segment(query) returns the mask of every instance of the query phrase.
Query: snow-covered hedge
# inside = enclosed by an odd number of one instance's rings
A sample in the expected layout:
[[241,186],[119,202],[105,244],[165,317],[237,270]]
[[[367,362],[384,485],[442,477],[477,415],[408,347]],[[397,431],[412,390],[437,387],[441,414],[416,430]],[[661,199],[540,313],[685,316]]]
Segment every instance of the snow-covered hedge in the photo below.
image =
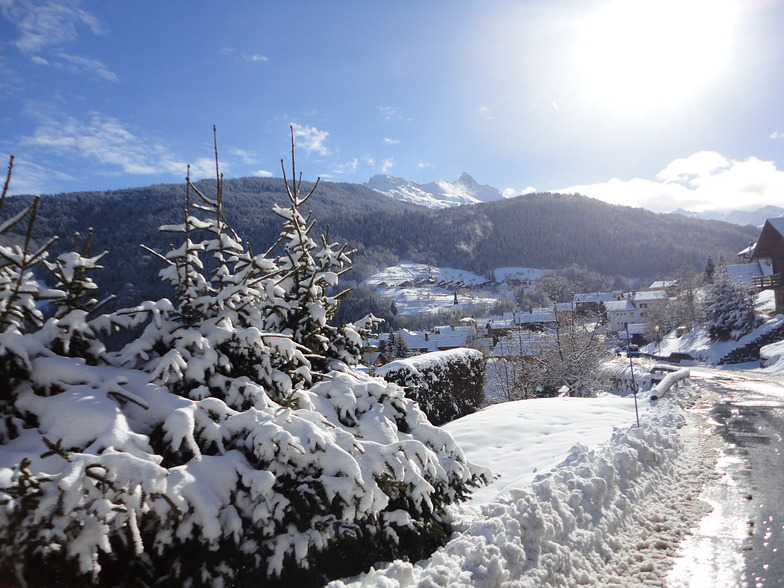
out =
[[[217,198],[186,199],[184,224],[161,228],[179,237],[182,245],[157,256],[164,265],[160,276],[174,287],[173,300],[146,301],[133,308],[101,314],[90,275],[103,256],[88,257],[87,245],[46,264],[56,281],[53,289],[43,289],[30,270],[48,257],[47,247],[0,245],[0,577],[34,585],[321,585],[328,579],[357,573],[379,560],[424,557],[449,537],[445,508],[463,497],[489,473],[468,463],[450,435],[433,425],[399,386],[354,370],[366,324],[335,327],[328,324],[338,300],[328,294],[348,262],[345,252],[323,238],[321,248],[308,236],[313,227],[300,214],[296,186],[290,193],[291,207],[274,211],[285,220],[278,258],[255,255],[224,220],[219,181]],[[103,343],[107,335],[119,328],[137,334],[119,350],[110,352]],[[0,237],[16,225],[34,221],[36,205],[0,225]],[[41,299],[52,300],[54,314],[46,319],[39,310]]]
[[484,401],[483,387],[485,366],[484,356],[477,350],[464,348],[434,352],[395,361],[376,369],[375,374],[406,388],[408,396],[417,402],[433,424],[442,424],[476,411]]

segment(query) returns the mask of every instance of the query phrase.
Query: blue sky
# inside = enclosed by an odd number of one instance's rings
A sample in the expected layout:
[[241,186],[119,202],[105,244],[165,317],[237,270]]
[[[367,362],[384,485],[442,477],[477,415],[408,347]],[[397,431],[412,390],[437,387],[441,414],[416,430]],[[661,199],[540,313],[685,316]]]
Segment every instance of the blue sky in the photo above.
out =
[[0,0],[0,155],[15,154],[14,193],[47,193],[111,189],[181,181],[189,162],[196,177],[213,175],[212,124],[218,127],[221,159],[225,176],[280,175],[280,159],[288,156],[288,128],[295,125],[299,167],[305,178],[365,183],[373,174],[386,173],[415,181],[456,180],[463,171],[512,195],[530,191],[576,191],[612,202],[667,212],[679,207],[696,210],[784,205],[784,34],[784,0],[510,0],[285,1]]

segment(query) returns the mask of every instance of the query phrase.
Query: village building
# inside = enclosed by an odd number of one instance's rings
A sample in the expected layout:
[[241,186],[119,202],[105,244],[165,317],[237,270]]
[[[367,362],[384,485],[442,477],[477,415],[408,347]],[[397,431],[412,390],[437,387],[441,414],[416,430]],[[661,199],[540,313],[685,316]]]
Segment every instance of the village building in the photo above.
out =
[[751,254],[751,261],[760,260],[768,260],[770,264],[770,274],[752,277],[752,284],[759,291],[767,289],[773,290],[777,313],[784,313],[784,284],[782,280],[782,273],[784,273],[784,217],[767,219],[762,229],[758,240]]
[[[644,291],[627,294],[618,300],[608,301],[604,303],[610,330],[617,332],[624,331],[628,328],[640,333],[640,329],[647,330],[649,326],[648,317],[652,312],[667,303],[668,297],[664,289],[655,291]],[[633,325],[642,325],[642,327],[633,327]]]
[[580,293],[574,294],[572,304],[576,313],[585,316],[592,316],[600,318],[606,318],[606,311],[603,303],[616,299],[612,292],[598,292],[596,293]]

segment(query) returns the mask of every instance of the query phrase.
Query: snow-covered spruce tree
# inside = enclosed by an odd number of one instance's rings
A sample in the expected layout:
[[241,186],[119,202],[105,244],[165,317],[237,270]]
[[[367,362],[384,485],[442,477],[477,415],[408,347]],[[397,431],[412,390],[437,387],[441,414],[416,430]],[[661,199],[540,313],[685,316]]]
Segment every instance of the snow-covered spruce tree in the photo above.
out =
[[[0,225],[0,236],[5,241],[10,228],[24,221],[28,222],[23,246],[0,245],[0,299],[3,305],[0,326],[0,480],[0,578],[48,586],[89,584],[97,575],[99,553],[136,551],[142,533],[138,523],[143,513],[154,512],[156,503],[164,504],[161,514],[169,509],[167,500],[147,466],[156,468],[155,460],[139,460],[150,449],[143,437],[132,432],[120,408],[125,402],[136,401],[126,388],[126,377],[96,366],[103,350],[86,318],[99,304],[88,296],[95,288],[87,272],[95,268],[102,255],[87,258],[87,240],[81,250],[63,254],[50,264],[47,260],[48,250],[55,238],[35,249],[31,239],[39,199],[29,207]],[[43,287],[32,273],[44,263],[57,280],[54,290]],[[55,303],[55,313],[45,321],[39,307],[43,300]],[[169,517],[164,514],[155,517],[160,528],[168,528]],[[6,197],[13,159],[0,202],[0,214]]]
[[760,324],[760,320],[755,313],[753,296],[742,286],[733,282],[725,266],[719,266],[714,273],[713,283],[708,287],[707,294],[705,323],[710,338],[715,341],[737,340],[749,333]]
[[[23,356],[23,371],[14,377],[11,409],[14,432],[4,438],[0,461],[0,574],[40,585],[103,583],[109,585],[319,585],[329,578],[353,574],[381,559],[423,557],[449,534],[445,506],[463,498],[487,473],[469,464],[448,434],[433,426],[398,386],[364,375],[340,360],[327,361],[282,332],[267,331],[269,314],[284,303],[281,282],[294,268],[282,269],[264,256],[254,256],[223,217],[221,179],[218,173],[216,198],[194,192],[198,204],[187,203],[182,225],[163,227],[182,242],[160,258],[167,264],[160,275],[174,286],[173,302],[165,299],[84,320],[77,331],[85,338],[122,326],[144,330],[118,352],[108,353],[97,342],[84,346],[91,358],[70,357],[45,327],[11,343]],[[313,377],[313,363],[329,367]]]
[[345,246],[330,241],[328,235],[322,235],[320,247],[312,236],[316,222],[301,214],[301,207],[312,197],[318,186],[318,179],[308,193],[302,196],[302,178],[296,176],[293,134],[292,128],[292,178],[289,183],[282,159],[281,164],[286,192],[289,202],[289,207],[274,206],[272,211],[283,220],[283,230],[273,248],[282,247],[282,252],[275,261],[283,275],[277,284],[276,300],[269,305],[264,328],[287,336],[305,349],[317,373],[328,369],[329,361],[336,359],[352,366],[360,362],[362,338],[353,325],[335,326],[330,324],[342,299],[348,294],[347,290],[332,295],[331,290],[337,288],[339,276],[350,270],[350,259]]

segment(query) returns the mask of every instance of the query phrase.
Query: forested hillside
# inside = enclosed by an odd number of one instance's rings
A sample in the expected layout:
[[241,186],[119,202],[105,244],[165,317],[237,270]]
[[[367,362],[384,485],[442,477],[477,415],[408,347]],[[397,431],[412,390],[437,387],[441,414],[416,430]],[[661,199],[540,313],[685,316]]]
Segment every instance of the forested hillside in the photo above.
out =
[[[683,264],[702,269],[708,256],[733,263],[737,252],[757,238],[758,229],[721,222],[690,219],[676,215],[657,214],[643,209],[614,205],[579,195],[540,193],[499,201],[442,210],[432,231],[426,232],[421,248],[440,252],[439,263],[484,273],[493,268],[518,265],[541,268],[560,268],[572,263],[606,275],[647,278],[672,276]],[[449,243],[451,247],[439,247],[439,243]]]
[[[733,262],[735,254],[758,236],[755,228],[653,213],[640,209],[611,205],[579,195],[539,194],[436,211],[396,201],[358,184],[323,182],[319,187],[319,198],[309,204],[319,222],[316,233],[330,230],[330,237],[356,248],[354,279],[403,259],[470,270],[485,274],[496,267],[513,266],[556,268],[574,264],[608,275],[649,279],[670,276],[685,263],[701,270],[708,256]],[[157,276],[161,263],[138,247],[140,243],[165,251],[169,237],[156,229],[162,224],[182,221],[185,185],[163,184],[146,187],[104,192],[87,192],[46,196],[42,199],[35,234],[40,240],[52,235],[61,236],[60,251],[68,247],[74,233],[95,229],[92,252],[110,251],[106,269],[96,279],[104,291],[118,294],[123,305],[167,294]],[[272,246],[278,234],[278,220],[270,211],[272,204],[283,204],[286,197],[282,179],[244,178],[224,181],[224,206],[227,219],[245,236],[257,254]],[[31,201],[30,196],[10,197],[4,216],[9,217]],[[209,192],[209,180],[198,183]]]

